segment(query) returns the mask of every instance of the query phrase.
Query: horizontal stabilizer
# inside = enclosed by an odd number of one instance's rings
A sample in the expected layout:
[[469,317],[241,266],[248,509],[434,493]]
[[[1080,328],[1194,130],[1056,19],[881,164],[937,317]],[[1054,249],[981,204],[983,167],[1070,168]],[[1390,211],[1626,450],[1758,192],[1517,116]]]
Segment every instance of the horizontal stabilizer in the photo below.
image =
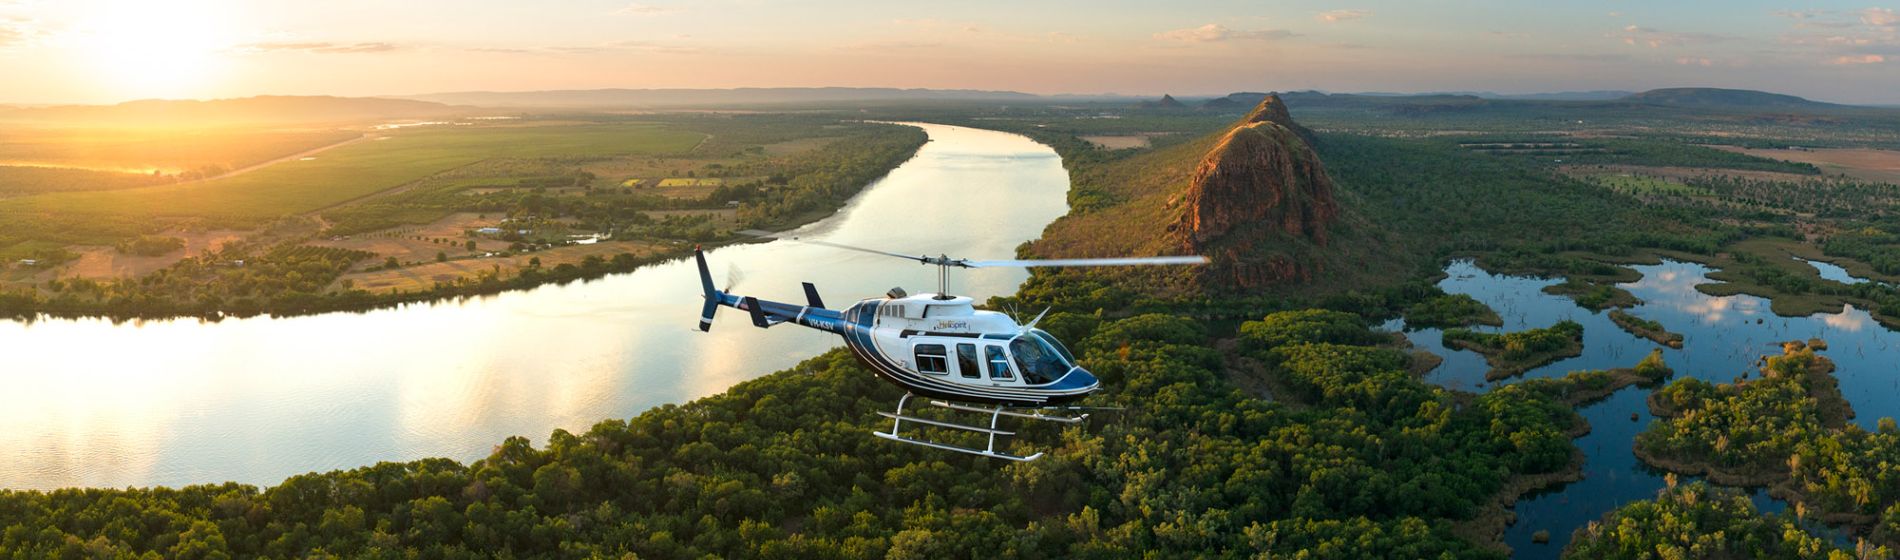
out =
[[762,328],[767,328],[773,325],[767,318],[763,309],[756,298],[750,297],[745,297],[742,301],[742,306],[746,308],[750,315],[755,326]]
[[807,300],[807,305],[813,308],[824,309],[825,307],[814,285],[809,282],[802,283]]

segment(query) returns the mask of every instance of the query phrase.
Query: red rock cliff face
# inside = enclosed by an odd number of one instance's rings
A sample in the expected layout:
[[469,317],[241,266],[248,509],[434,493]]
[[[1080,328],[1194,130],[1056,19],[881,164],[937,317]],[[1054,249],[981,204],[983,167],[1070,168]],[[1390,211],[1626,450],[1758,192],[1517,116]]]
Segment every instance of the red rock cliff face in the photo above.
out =
[[1203,275],[1203,279],[1248,290],[1310,279],[1319,264],[1299,257],[1294,245],[1323,247],[1327,242],[1327,227],[1340,213],[1329,176],[1309,143],[1311,132],[1293,122],[1279,98],[1271,95],[1208,152],[1192,176],[1189,187],[1179,200],[1180,216],[1170,229],[1187,250],[1211,256],[1215,262]]

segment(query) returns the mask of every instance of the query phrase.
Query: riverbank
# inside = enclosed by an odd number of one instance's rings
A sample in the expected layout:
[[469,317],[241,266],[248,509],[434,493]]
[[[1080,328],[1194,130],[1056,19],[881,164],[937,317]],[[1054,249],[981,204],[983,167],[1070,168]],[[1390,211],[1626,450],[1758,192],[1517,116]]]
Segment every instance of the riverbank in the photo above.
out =
[[[338,312],[361,312],[416,303],[454,300],[594,279],[688,256],[695,246],[715,247],[757,241],[757,237],[729,232],[717,238],[694,241],[654,238],[643,243],[641,249],[615,253],[602,252],[542,269],[537,258],[532,266],[503,268],[498,264],[457,267],[454,274],[429,274],[431,278],[409,281],[394,289],[367,289],[337,279],[382,255],[366,251],[304,245],[322,234],[306,231],[293,239],[229,243],[214,256],[189,257],[147,276],[110,281],[86,279],[49,280],[41,287],[0,289],[0,318],[20,320],[99,318],[121,321],[191,318],[207,321],[260,316],[287,317]],[[809,177],[793,177],[789,183],[801,189],[795,199],[748,209],[754,217],[750,227],[778,230],[795,229],[836,214],[867,187],[913,158],[930,138],[920,131],[901,146],[852,163],[844,170],[824,170],[824,175],[848,186],[802,186]],[[535,246],[499,254],[533,260]],[[403,266],[392,255],[378,270],[398,270]],[[446,253],[437,253],[436,263],[448,262]],[[414,266],[444,266],[439,264],[410,263]]]

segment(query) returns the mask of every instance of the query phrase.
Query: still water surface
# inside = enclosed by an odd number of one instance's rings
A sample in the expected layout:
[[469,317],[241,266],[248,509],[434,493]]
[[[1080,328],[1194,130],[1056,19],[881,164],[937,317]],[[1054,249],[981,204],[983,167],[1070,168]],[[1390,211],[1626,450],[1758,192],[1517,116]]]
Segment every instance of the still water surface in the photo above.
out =
[[[1632,267],[1644,275],[1640,281],[1621,285],[1646,303],[1629,310],[1685,336],[1684,349],[1670,349],[1622,331],[1604,315],[1578,307],[1569,299],[1540,291],[1557,280],[1493,275],[1467,262],[1453,262],[1439,286],[1448,292],[1468,294],[1496,309],[1505,322],[1502,332],[1544,327],[1568,318],[1585,325],[1584,354],[1527,372],[1526,378],[1560,377],[1571,371],[1631,367],[1653,349],[1660,348],[1677,377],[1691,376],[1713,382],[1730,382],[1744,374],[1758,375],[1755,363],[1761,355],[1779,353],[1779,342],[1820,337],[1831,345],[1823,354],[1837,363],[1841,390],[1858,415],[1853,422],[1872,430],[1881,416],[1900,416],[1900,334],[1884,328],[1865,311],[1848,307],[1840,313],[1783,318],[1770,313],[1768,300],[1746,295],[1713,297],[1694,290],[1712,270],[1697,264],[1666,261],[1658,265]],[[1642,465],[1631,452],[1634,437],[1653,420],[1644,401],[1652,390],[1630,387],[1578,411],[1591,423],[1592,432],[1574,442],[1587,456],[1584,479],[1550,492],[1529,496],[1516,504],[1517,523],[1507,530],[1505,540],[1519,558],[1555,558],[1576,529],[1629,501],[1653,498],[1664,485],[1662,473]],[[1479,354],[1442,347],[1440,330],[1426,329],[1406,333],[1415,344],[1448,359],[1426,379],[1450,388],[1481,392],[1498,385],[1483,382],[1487,367]],[[1786,505],[1755,490],[1756,503],[1767,511],[1778,511]],[[1532,544],[1533,533],[1547,529],[1552,536],[1550,544]],[[1840,532],[1816,526],[1815,531],[1841,542]]]
[[[479,459],[507,436],[523,435],[539,443],[556,427],[578,432],[603,419],[631,417],[651,407],[716,394],[735,383],[790,366],[839,344],[836,337],[790,326],[763,331],[726,309],[710,334],[696,331],[701,295],[692,261],[680,260],[584,283],[539,288],[478,299],[306,317],[114,324],[100,319],[0,323],[0,488],[37,489],[73,486],[184,485],[228,480],[270,486],[293,474],[428,457]],[[837,215],[799,229],[794,235],[903,252],[1005,259],[1066,210],[1067,175],[1054,151],[1018,135],[925,123],[931,141],[912,159],[866,189]],[[718,248],[708,253],[717,282],[740,278],[737,291],[766,298],[803,301],[799,281],[813,281],[833,307],[901,285],[914,292],[935,288],[935,270],[901,260],[785,241]],[[976,269],[954,275],[951,290],[978,298],[1013,293],[1027,273],[1010,269]]]

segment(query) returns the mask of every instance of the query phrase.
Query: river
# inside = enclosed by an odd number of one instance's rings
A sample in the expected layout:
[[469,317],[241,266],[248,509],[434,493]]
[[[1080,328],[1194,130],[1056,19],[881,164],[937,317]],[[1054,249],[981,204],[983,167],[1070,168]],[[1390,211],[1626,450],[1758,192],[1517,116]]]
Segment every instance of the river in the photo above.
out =
[[[1669,349],[1623,331],[1603,314],[1583,309],[1567,298],[1544,293],[1540,290],[1559,281],[1491,274],[1466,261],[1452,262],[1439,286],[1447,292],[1468,294],[1496,310],[1504,320],[1503,328],[1479,330],[1512,331],[1548,326],[1566,318],[1584,324],[1584,354],[1531,370],[1525,376],[1494,383],[1483,382],[1487,368],[1481,355],[1442,347],[1439,329],[1413,330],[1406,335],[1418,346],[1447,358],[1425,378],[1448,388],[1480,392],[1528,378],[1560,377],[1571,371],[1630,367],[1658,347],[1677,378],[1688,376],[1725,384],[1744,374],[1758,378],[1756,359],[1763,355],[1780,353],[1780,341],[1822,338],[1830,344],[1821,354],[1836,362],[1840,388],[1858,415],[1850,421],[1872,431],[1881,417],[1900,417],[1900,381],[1893,357],[1900,353],[1900,334],[1883,327],[1864,310],[1847,307],[1840,312],[1781,318],[1770,312],[1769,300],[1747,295],[1715,297],[1694,290],[1696,285],[1714,282],[1705,276],[1714,270],[1698,264],[1671,261],[1632,267],[1644,276],[1639,281],[1620,285],[1645,302],[1629,312],[1662,323],[1669,331],[1685,335],[1684,349]],[[1627,502],[1653,498],[1665,484],[1662,472],[1643,465],[1632,453],[1634,437],[1652,422],[1645,400],[1651,390],[1632,386],[1578,411],[1591,423],[1592,432],[1574,441],[1586,455],[1583,480],[1525,497],[1516,504],[1517,522],[1506,531],[1505,540],[1517,558],[1556,558],[1574,530]],[[1751,488],[1757,506],[1769,511],[1783,510],[1787,505]],[[1810,530],[1851,547],[1841,531],[1814,525]],[[1550,531],[1549,544],[1534,544],[1533,535],[1540,530]],[[1400,329],[1403,322],[1393,321],[1386,328]]]
[[[604,419],[631,417],[651,407],[714,395],[736,383],[794,365],[839,344],[836,337],[787,325],[764,332],[728,308],[710,333],[698,333],[699,281],[687,258],[582,283],[364,312],[206,322],[193,319],[116,324],[96,319],[0,323],[0,488],[167,486],[228,481],[272,486],[290,475],[430,457],[478,460],[508,436],[521,435],[540,443],[556,428],[579,432]],[[896,251],[984,258],[1013,258],[1015,248],[1067,211],[1068,177],[1054,151],[1017,134],[917,123],[931,138],[914,157],[865,189],[837,214],[794,231],[795,236]],[[914,292],[935,289],[935,269],[901,260],[787,241],[718,247],[707,253],[717,282],[739,279],[735,292],[802,302],[801,280],[814,282],[829,305],[839,307],[900,285]],[[1017,269],[980,269],[954,273],[950,290],[979,299],[1013,293],[1028,274]]]

